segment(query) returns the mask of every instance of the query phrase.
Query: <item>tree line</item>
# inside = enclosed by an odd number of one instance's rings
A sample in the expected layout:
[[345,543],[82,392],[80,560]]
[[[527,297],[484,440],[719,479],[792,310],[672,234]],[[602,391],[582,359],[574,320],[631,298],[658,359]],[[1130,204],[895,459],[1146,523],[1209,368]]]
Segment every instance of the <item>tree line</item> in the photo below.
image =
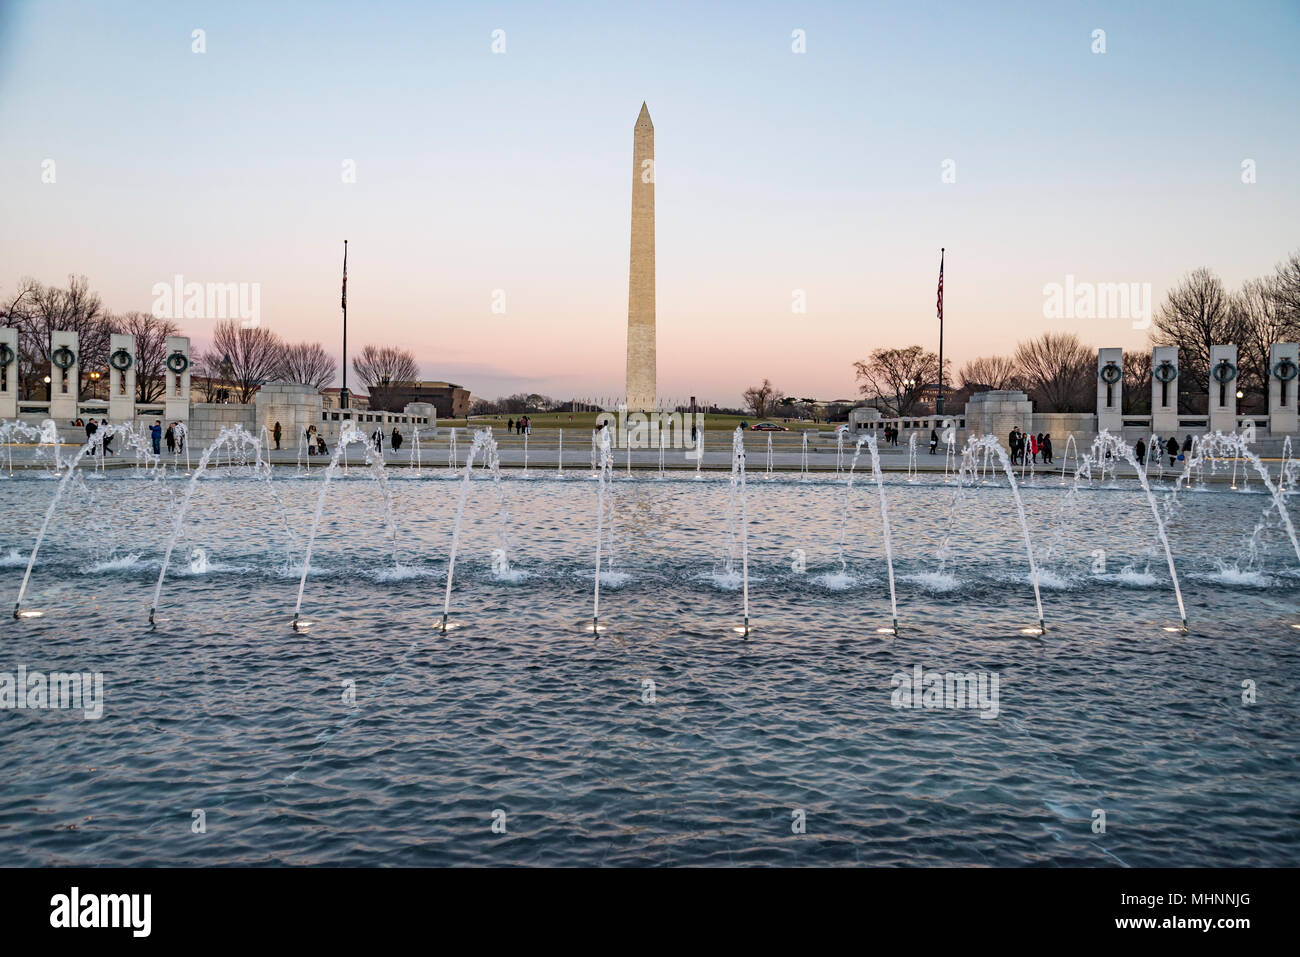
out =
[[[83,276],[72,275],[66,287],[45,285],[32,279],[23,279],[13,294],[0,300],[0,324],[18,329],[17,374],[21,398],[45,399],[44,377],[50,374],[49,337],[53,331],[70,331],[78,335],[79,390],[89,396],[95,373],[106,382],[113,333],[135,336],[136,402],[158,402],[164,397],[168,337],[182,334],[175,321],[139,311],[112,313]],[[229,318],[215,323],[210,347],[192,356],[191,383],[201,400],[249,403],[264,383],[275,381],[307,385],[318,391],[334,382],[339,364],[319,342],[288,342],[264,325],[248,326]],[[369,394],[371,407],[381,410],[404,400],[399,390],[419,379],[419,367],[412,351],[400,347],[365,345],[351,363],[358,384]]]
[[[1179,350],[1179,412],[1203,415],[1207,410],[1211,345],[1238,345],[1238,377],[1233,386],[1244,394],[1238,406],[1244,413],[1266,410],[1271,344],[1300,340],[1300,254],[1299,250],[1277,265],[1273,274],[1248,280],[1232,292],[1212,270],[1202,267],[1189,272],[1170,291],[1154,315],[1148,335],[1150,346],[1176,346]],[[1091,412],[1096,404],[1096,348],[1071,333],[1048,332],[1018,344],[1013,354],[980,357],[963,364],[947,400],[949,411],[961,408],[972,393],[994,390],[1024,390],[1041,412]],[[875,349],[868,358],[854,363],[861,395],[888,415],[909,415],[928,405],[939,376],[939,356],[916,344],[902,349]],[[1126,350],[1123,363],[1123,413],[1141,414],[1150,412],[1151,352]],[[944,360],[944,383],[952,383],[949,360]]]

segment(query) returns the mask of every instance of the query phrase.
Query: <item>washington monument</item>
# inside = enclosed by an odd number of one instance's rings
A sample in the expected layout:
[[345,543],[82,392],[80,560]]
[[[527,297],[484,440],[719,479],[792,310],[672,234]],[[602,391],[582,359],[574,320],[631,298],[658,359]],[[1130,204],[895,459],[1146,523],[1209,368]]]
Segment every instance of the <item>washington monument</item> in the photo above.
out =
[[655,227],[654,210],[654,129],[644,101],[634,127],[633,152],[633,170],[628,311],[626,384],[626,406],[629,411],[653,411],[656,407]]

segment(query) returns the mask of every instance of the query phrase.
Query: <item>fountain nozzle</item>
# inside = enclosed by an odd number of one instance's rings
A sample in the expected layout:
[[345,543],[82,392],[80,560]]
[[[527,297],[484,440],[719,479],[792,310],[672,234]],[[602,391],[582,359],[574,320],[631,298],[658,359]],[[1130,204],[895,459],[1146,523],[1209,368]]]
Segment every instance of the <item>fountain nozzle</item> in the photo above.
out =
[[445,635],[447,631],[448,619],[447,613],[445,611],[442,616],[440,628],[441,633]]
[[747,641],[750,633],[750,623],[748,614],[744,617],[743,636]]
[[151,627],[156,627],[155,618],[155,608],[151,606],[149,613],[149,623]]
[[20,618],[20,603],[16,602],[14,607],[13,616],[16,619]]
[[898,638],[898,621],[896,617],[892,619],[893,636]]

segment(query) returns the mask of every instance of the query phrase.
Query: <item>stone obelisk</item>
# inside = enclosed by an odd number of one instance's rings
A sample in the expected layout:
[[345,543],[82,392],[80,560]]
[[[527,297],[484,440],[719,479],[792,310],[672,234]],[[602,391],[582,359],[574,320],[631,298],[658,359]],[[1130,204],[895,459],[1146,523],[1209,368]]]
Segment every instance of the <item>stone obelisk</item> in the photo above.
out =
[[655,228],[654,209],[654,129],[644,101],[634,127],[632,197],[626,383],[626,404],[629,411],[653,411],[656,406]]

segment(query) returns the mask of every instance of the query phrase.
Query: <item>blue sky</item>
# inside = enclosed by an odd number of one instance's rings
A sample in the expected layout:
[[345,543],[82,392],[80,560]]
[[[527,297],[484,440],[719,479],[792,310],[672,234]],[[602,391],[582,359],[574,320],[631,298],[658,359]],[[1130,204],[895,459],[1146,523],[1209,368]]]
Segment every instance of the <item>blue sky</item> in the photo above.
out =
[[[27,274],[52,283],[83,272],[113,310],[149,309],[155,281],[260,282],[264,322],[290,338],[319,339],[337,352],[339,247],[350,239],[350,341],[401,342],[416,351],[426,376],[464,382],[480,395],[533,389],[559,395],[614,395],[622,390],[632,125],[643,99],[655,120],[660,393],[734,402],[744,386],[766,375],[788,392],[830,398],[853,392],[851,363],[879,345],[935,344],[934,288],[939,246],[946,246],[947,352],[957,361],[1002,350],[1049,327],[1074,330],[1094,345],[1139,346],[1144,336],[1124,320],[1044,321],[1042,287],[1070,275],[1097,282],[1151,282],[1157,298],[1188,269],[1207,264],[1234,287],[1300,247],[1299,5],[1292,3],[1006,4],[4,3],[0,27],[0,295]],[[42,160],[56,160],[57,183],[41,183]],[[341,183],[342,160],[356,160],[357,183]],[[792,290],[805,290],[808,313],[791,313]],[[1258,182],[1241,183],[1241,162],[1256,161]],[[1092,30],[1106,30],[1106,53],[1091,53]],[[206,53],[190,52],[194,28],[206,30]],[[495,289],[506,291],[506,315],[489,311]],[[807,53],[791,52],[792,30],[806,31]],[[943,160],[956,162],[956,183],[940,182]],[[495,29],[505,30],[506,53],[490,50]]]

